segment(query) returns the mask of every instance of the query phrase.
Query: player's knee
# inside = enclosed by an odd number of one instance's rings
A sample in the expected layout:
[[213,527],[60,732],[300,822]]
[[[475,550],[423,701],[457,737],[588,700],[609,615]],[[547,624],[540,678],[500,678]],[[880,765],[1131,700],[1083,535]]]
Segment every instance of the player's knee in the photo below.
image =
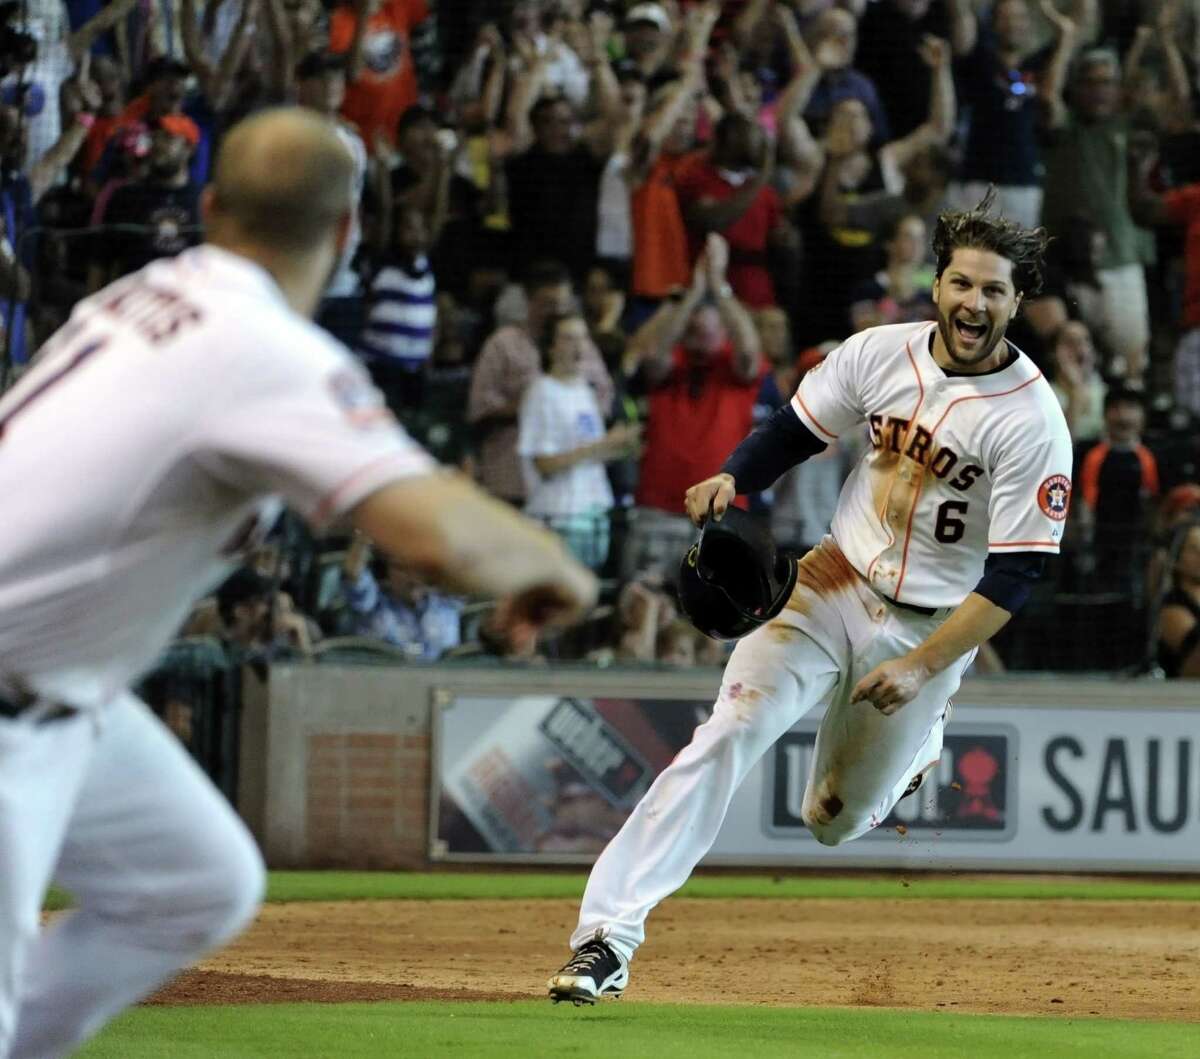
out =
[[834,825],[821,823],[811,819],[805,818],[805,823],[811,833],[822,845],[831,846],[837,846],[851,839],[852,834],[845,829]]
[[214,876],[218,881],[213,891],[202,899],[209,912],[199,942],[206,947],[218,945],[240,933],[254,918],[262,902],[266,884],[266,869],[261,855],[250,834],[242,832],[238,837],[223,844],[218,869]]
[[844,803],[837,794],[826,791],[819,796],[811,795],[806,798],[802,810],[802,819],[812,835],[823,845],[836,846],[852,837],[853,829],[847,826]]

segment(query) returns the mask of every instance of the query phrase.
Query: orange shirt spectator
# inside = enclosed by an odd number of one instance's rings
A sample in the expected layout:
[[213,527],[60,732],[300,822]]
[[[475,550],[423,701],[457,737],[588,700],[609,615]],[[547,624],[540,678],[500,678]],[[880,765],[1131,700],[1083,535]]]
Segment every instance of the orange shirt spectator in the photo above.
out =
[[687,286],[691,278],[691,259],[687,234],[676,191],[677,179],[702,156],[695,153],[678,155],[663,154],[655,162],[645,180],[633,193],[631,205],[634,234],[632,292],[637,296],[648,298],[663,298],[674,288]]
[[[388,144],[394,145],[398,118],[418,99],[418,85],[410,45],[412,30],[429,16],[426,0],[367,0],[367,24],[361,43],[361,66],[352,82],[347,85],[342,115],[358,128],[369,150],[374,152],[377,135],[381,135]],[[354,43],[356,16],[354,5],[343,4],[333,11],[330,22],[330,50],[335,53],[349,53]],[[350,71],[354,73],[355,57],[350,55]]]

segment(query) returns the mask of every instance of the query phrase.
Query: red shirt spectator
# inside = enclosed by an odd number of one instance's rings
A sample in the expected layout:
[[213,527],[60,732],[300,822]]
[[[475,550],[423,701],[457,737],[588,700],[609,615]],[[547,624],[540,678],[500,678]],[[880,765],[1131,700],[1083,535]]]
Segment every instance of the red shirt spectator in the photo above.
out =
[[342,109],[343,116],[357,126],[369,150],[374,154],[377,136],[381,135],[389,145],[394,145],[398,119],[418,98],[418,85],[410,45],[412,29],[429,16],[426,0],[368,0],[367,24],[357,48],[355,44],[356,15],[354,5],[343,4],[333,11],[330,21],[330,50],[335,53],[349,53],[349,80]]
[[699,363],[681,344],[673,350],[671,373],[650,394],[637,503],[675,514],[684,514],[684,496],[688,487],[718,472],[723,462],[751,430],[755,400],[761,384],[762,371],[747,379],[737,373],[733,345],[726,339],[706,363]]
[[1167,192],[1163,197],[1167,218],[1175,224],[1186,226],[1185,247],[1186,273],[1182,325],[1187,329],[1200,327],[1200,184],[1191,184]]
[[788,228],[779,197],[767,183],[770,173],[770,146],[761,128],[740,114],[727,114],[717,125],[711,156],[677,176],[677,195],[688,229],[690,252],[694,261],[699,255],[708,232],[719,232],[729,245],[728,280],[738,298],[750,308],[762,308],[775,304],[774,286],[767,265],[768,248],[772,237]]

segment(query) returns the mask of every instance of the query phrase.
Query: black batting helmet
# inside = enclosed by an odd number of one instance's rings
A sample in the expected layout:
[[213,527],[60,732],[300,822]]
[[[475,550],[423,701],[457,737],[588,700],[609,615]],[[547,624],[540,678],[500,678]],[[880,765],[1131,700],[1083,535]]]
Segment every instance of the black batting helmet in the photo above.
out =
[[767,526],[756,517],[731,505],[719,522],[709,516],[698,539],[681,561],[679,583],[680,606],[697,629],[711,638],[728,641],[743,637],[778,614],[789,599],[796,582],[797,568],[794,555],[778,550]]

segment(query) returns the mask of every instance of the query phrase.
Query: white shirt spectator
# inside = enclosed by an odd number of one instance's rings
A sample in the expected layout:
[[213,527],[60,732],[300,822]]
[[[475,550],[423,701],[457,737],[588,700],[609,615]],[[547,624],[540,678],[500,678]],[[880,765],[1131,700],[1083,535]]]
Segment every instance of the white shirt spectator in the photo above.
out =
[[631,206],[631,192],[627,177],[629,162],[628,154],[618,151],[610,156],[601,175],[598,190],[598,220],[597,253],[599,257],[623,261],[631,260],[633,251],[633,232]]
[[550,518],[582,514],[599,509],[608,511],[613,505],[613,495],[603,462],[597,460],[582,461],[547,479],[537,472],[533,457],[563,454],[600,440],[604,435],[604,422],[593,391],[583,378],[565,382],[542,374],[528,387],[522,400],[519,416],[518,449],[527,486],[526,513],[537,517]]

